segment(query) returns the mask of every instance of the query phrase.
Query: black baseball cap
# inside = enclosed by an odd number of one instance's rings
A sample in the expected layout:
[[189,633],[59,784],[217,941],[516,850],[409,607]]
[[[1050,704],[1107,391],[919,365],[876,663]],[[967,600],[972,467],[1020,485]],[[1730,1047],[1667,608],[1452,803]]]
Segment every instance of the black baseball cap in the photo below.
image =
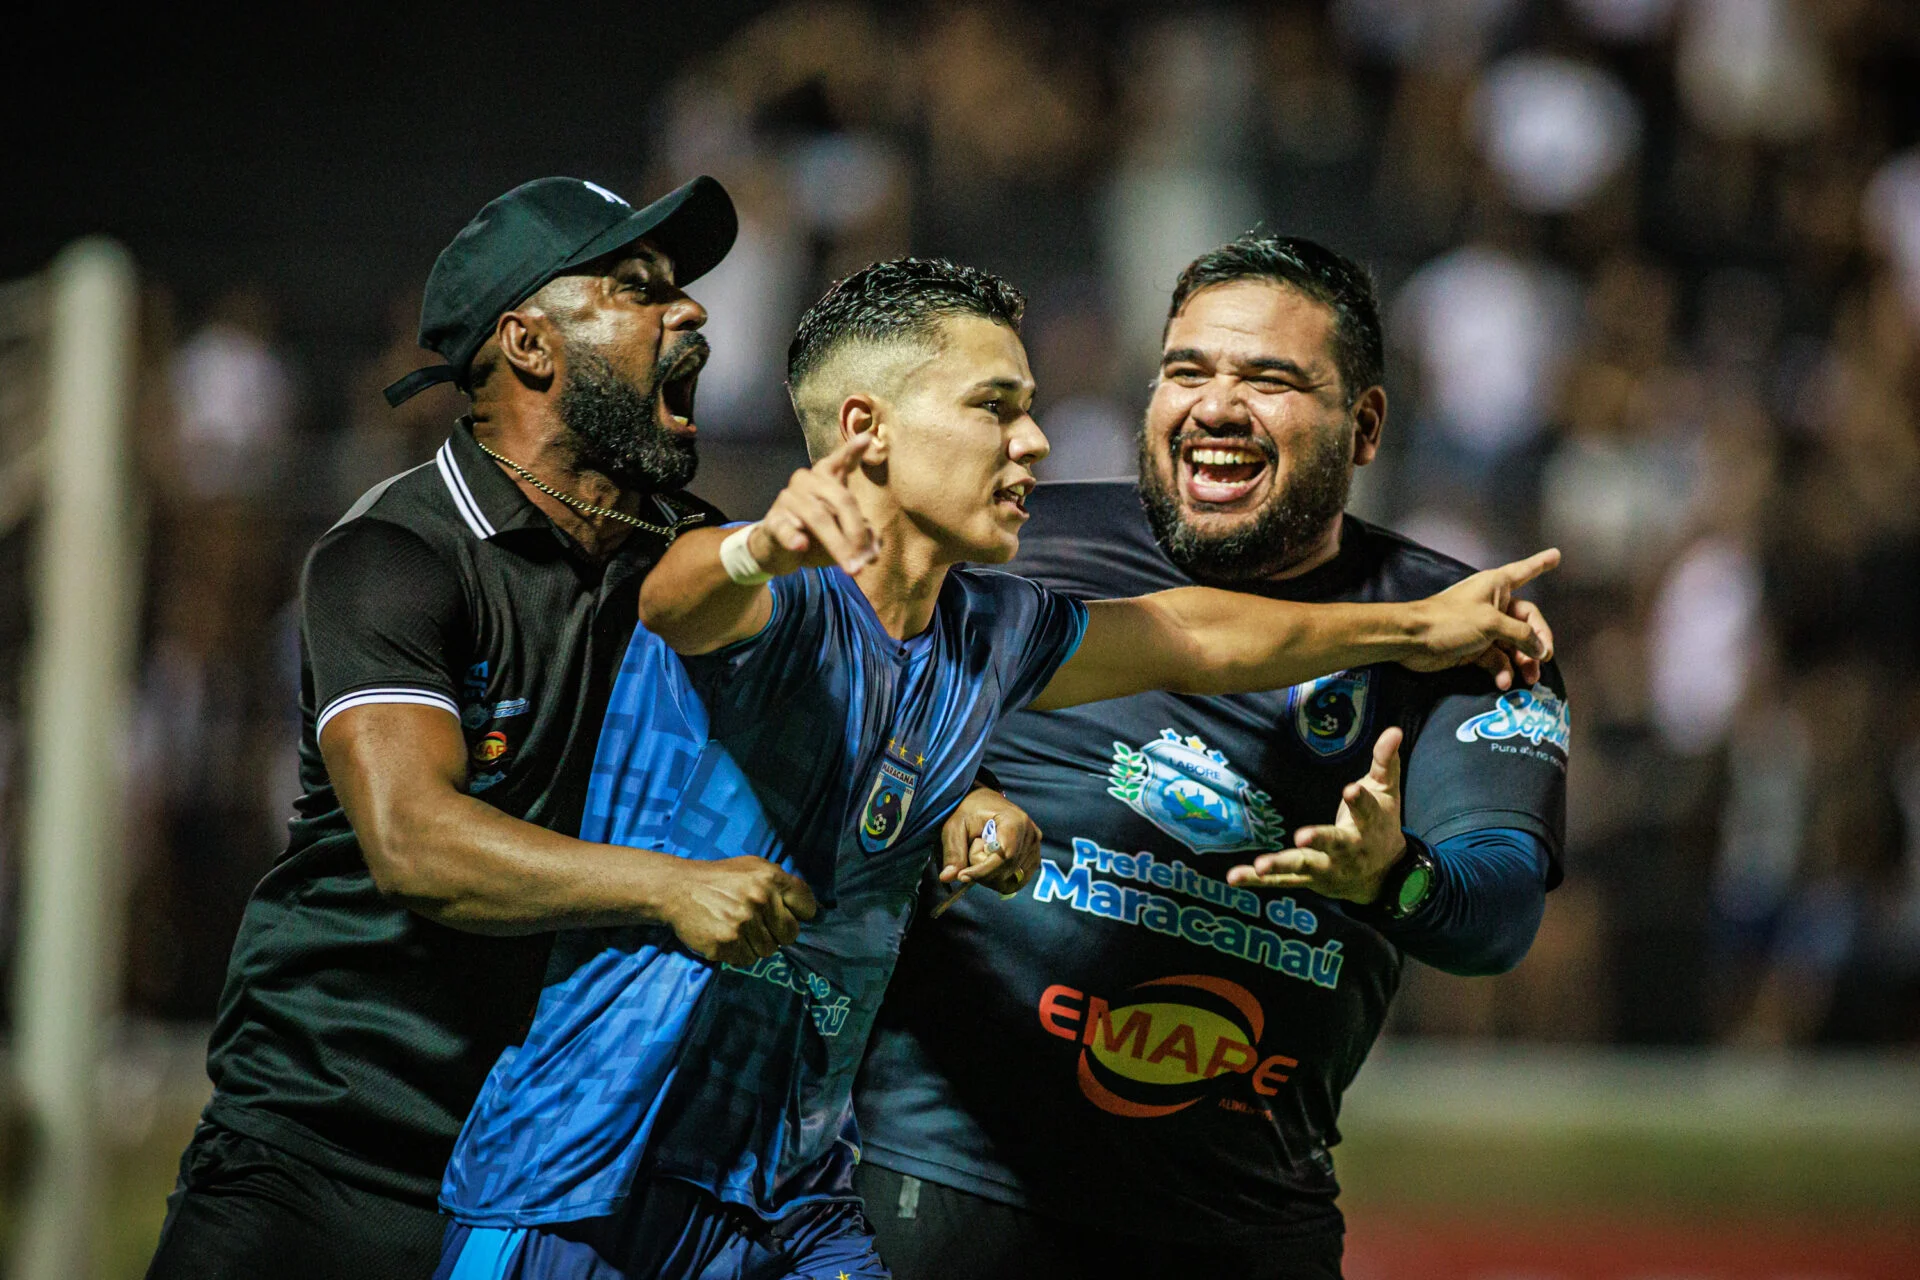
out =
[[676,285],[684,286],[716,266],[733,245],[739,223],[729,195],[717,180],[701,175],[640,210],[600,185],[575,178],[549,177],[528,182],[489,202],[439,255],[427,281],[419,329],[420,345],[443,356],[447,363],[412,372],[385,389],[385,397],[393,407],[437,382],[452,382],[465,388],[471,360],[493,331],[497,318],[567,271],[645,237],[654,241],[674,262]]

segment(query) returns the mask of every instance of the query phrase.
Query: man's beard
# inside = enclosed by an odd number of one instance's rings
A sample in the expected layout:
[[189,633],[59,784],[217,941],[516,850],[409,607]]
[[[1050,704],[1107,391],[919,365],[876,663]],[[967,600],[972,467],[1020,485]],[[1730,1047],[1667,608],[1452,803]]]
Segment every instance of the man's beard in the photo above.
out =
[[675,436],[660,421],[661,386],[689,347],[705,348],[705,339],[693,333],[663,351],[644,390],[619,374],[607,359],[577,343],[566,343],[567,373],[556,408],[572,442],[575,470],[603,473],[623,489],[657,492],[681,489],[692,480],[698,464],[694,439]]
[[[1252,518],[1223,535],[1204,535],[1185,520],[1179,491],[1180,452],[1186,437],[1175,435],[1169,443],[1170,480],[1164,482],[1143,428],[1141,435],[1138,490],[1158,545],[1173,563],[1195,581],[1228,583],[1266,579],[1297,565],[1314,551],[1330,524],[1345,508],[1351,484],[1350,437],[1345,431],[1315,432],[1307,449]],[[1267,455],[1269,468],[1277,473],[1277,453],[1268,441],[1255,437],[1235,437],[1236,441],[1258,444]]]

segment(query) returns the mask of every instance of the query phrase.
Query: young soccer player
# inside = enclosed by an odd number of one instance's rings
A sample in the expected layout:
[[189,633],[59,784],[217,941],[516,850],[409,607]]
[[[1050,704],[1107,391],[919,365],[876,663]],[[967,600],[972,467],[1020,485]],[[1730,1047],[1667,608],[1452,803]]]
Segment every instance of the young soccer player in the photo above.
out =
[[962,567],[1011,558],[1046,440],[1029,412],[1035,389],[1017,333],[1024,299],[996,277],[943,262],[908,259],[866,267],[835,286],[803,319],[789,354],[789,385],[814,457],[756,525],[682,535],[642,588],[641,622],[608,712],[584,837],[696,857],[765,856],[805,883],[820,908],[810,920],[775,903],[775,927],[795,939],[764,961],[715,965],[678,949],[663,929],[578,930],[558,943],[530,1033],[492,1072],[449,1167],[442,1203],[454,1216],[439,1277],[484,1277],[878,1277],[886,1275],[849,1182],[859,1152],[850,1103],[852,1080],[945,816],[963,796],[997,719],[1020,706],[1058,707],[1156,689],[1217,694],[1288,686],[1351,666],[1394,660],[1425,671],[1480,660],[1506,681],[1529,678],[1552,647],[1544,619],[1511,590],[1558,562],[1554,551],[1475,576],[1428,600],[1392,605],[1301,605],[1197,587],[1087,605],[1014,576]]

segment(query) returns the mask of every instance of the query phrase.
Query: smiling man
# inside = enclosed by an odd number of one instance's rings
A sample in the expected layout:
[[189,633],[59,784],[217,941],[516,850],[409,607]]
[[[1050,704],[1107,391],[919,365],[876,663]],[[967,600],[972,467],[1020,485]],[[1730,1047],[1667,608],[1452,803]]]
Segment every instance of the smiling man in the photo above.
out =
[[[909,932],[855,1100],[865,1146],[858,1180],[884,1256],[901,1280],[976,1274],[1018,1280],[1192,1276],[1317,1280],[1339,1276],[1343,1236],[1332,1157],[1340,1099],[1380,1029],[1407,955],[1462,975],[1510,969],[1528,949],[1559,867],[1568,727],[1561,683],[1550,665],[1535,688],[1506,688],[1473,668],[1423,672],[1366,660],[1274,692],[1217,698],[1178,690],[1008,717],[985,756],[998,779],[1044,830],[1043,862],[1029,892],[1010,904],[969,897]],[[1381,333],[1371,282],[1359,266],[1309,241],[1254,233],[1195,260],[1177,283],[1142,435],[1139,486],[1116,482],[1041,486],[1013,569],[1055,590],[1089,598],[1166,591],[1197,582],[1232,588],[1250,612],[1280,603],[1414,600],[1467,578],[1467,567],[1343,513],[1353,468],[1374,460],[1386,419]]]
[[[885,1276],[850,1181],[860,1146],[851,1108],[854,1073],[947,819],[968,789],[987,738],[1002,714],[1024,705],[1058,708],[1157,688],[1212,693],[1285,686],[1359,663],[1402,663],[1427,671],[1482,660],[1518,687],[1551,647],[1543,619],[1510,591],[1558,560],[1552,552],[1470,578],[1425,601],[1299,605],[1193,586],[1127,600],[1079,601],[1018,577],[964,567],[1013,557],[1046,439],[1030,414],[1035,388],[1018,334],[1024,299],[999,278],[934,259],[870,265],[837,284],[803,318],[789,354],[789,384],[816,466],[796,474],[762,520],[735,530],[691,529],[660,560],[641,591],[641,620],[609,712],[648,731],[602,742],[595,789],[659,828],[659,847],[690,859],[772,858],[808,905],[780,922],[778,955],[716,966],[675,946],[661,927],[580,930],[561,940],[529,1032],[488,1078],[449,1167],[442,1203],[455,1218],[438,1280],[683,1280]],[[671,738],[681,764],[661,764]]]

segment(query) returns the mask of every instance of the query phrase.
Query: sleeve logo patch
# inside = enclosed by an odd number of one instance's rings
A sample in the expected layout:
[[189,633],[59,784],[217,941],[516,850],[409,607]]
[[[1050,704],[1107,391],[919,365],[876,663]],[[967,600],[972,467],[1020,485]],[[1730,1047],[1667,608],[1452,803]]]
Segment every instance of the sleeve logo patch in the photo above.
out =
[[1543,687],[1530,690],[1514,690],[1500,695],[1493,709],[1465,720],[1454,733],[1458,741],[1471,742],[1477,739],[1495,743],[1522,737],[1535,747],[1545,744],[1556,748],[1563,754],[1568,751],[1570,736],[1570,718],[1567,703]]
[[1363,668],[1357,671],[1341,672],[1294,686],[1288,692],[1288,708],[1296,734],[1303,745],[1319,757],[1334,757],[1350,749],[1361,739],[1367,724],[1371,701],[1371,671]]
[[1224,753],[1211,749],[1198,737],[1182,735],[1170,728],[1138,750],[1115,741],[1108,793],[1196,853],[1224,853],[1284,847],[1288,840],[1284,819],[1268,796],[1232,767]]

